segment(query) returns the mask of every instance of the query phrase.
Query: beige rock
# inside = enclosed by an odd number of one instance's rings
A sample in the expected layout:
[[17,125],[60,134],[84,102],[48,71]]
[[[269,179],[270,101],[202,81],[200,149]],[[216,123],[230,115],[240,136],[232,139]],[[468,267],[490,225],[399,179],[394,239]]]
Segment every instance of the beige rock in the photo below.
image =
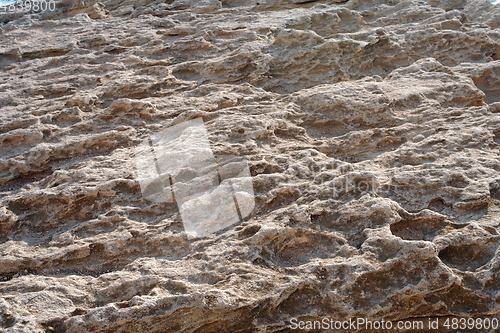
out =
[[[500,7],[485,0],[387,0],[311,1],[281,0],[58,1],[56,10],[43,13],[4,13],[0,22],[0,332],[287,332],[292,318],[307,320],[362,318],[392,320],[449,316],[498,317],[500,309],[500,32]],[[143,158],[136,164],[137,148],[166,129],[202,117],[214,162],[227,155],[245,159],[250,172],[234,192],[243,220],[233,224],[237,212],[225,210],[230,191],[215,192],[220,208],[213,214],[211,198],[201,195],[180,209],[170,189],[146,192],[136,166],[152,162]],[[192,220],[208,219],[209,234],[188,238],[182,215],[186,212]],[[161,160],[168,165],[175,148]]]

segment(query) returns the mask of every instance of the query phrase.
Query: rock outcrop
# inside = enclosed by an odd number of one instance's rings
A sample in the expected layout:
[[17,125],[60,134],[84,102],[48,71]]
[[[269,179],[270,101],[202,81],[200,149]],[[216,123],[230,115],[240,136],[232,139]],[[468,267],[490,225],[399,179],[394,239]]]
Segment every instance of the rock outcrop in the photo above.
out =
[[[308,320],[362,318],[395,321],[411,318],[454,316],[495,317],[500,313],[500,8],[485,0],[336,0],[314,1],[282,0],[128,0],[76,1],[57,1],[55,10],[42,13],[9,12],[0,14],[0,328],[5,332],[289,332],[291,319]],[[142,195],[134,160],[135,148],[151,135],[176,123],[202,117],[214,154],[245,157],[252,177],[256,208],[243,221],[201,238],[188,238],[175,202],[151,202]]]

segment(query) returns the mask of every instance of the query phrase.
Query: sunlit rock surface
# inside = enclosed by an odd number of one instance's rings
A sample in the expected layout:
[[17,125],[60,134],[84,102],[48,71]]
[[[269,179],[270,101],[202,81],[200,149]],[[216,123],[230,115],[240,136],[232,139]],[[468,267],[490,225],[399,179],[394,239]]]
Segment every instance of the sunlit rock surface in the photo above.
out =
[[[56,11],[39,14],[3,13],[0,17],[0,325],[5,332],[288,332],[290,318],[312,320],[327,317],[341,319],[360,317],[389,320],[444,316],[494,316],[500,312],[500,9],[486,0],[386,0],[312,1],[285,0],[69,1],[58,1]],[[256,204],[251,214],[241,222],[201,238],[188,238],[176,202],[143,197],[134,159],[137,147],[147,138],[177,123],[203,117],[213,154],[245,157],[251,173]]]

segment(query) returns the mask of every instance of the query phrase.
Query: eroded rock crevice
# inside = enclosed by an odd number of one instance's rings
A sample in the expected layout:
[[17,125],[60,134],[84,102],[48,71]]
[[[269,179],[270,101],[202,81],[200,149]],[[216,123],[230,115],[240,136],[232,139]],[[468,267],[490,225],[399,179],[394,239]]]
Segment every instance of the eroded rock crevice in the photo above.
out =
[[[485,0],[437,1],[334,0],[316,1],[270,0],[86,1],[60,0],[54,10],[41,13],[0,13],[0,330],[7,332],[285,332],[292,317],[313,320],[323,317],[342,319],[358,317],[391,320],[427,317],[466,316],[497,316],[500,310],[500,228],[500,8]],[[214,155],[235,155],[247,160],[255,194],[255,209],[239,223],[200,238],[188,238],[176,202],[153,202],[143,197],[135,165],[135,149],[143,141],[167,127],[202,117]]]

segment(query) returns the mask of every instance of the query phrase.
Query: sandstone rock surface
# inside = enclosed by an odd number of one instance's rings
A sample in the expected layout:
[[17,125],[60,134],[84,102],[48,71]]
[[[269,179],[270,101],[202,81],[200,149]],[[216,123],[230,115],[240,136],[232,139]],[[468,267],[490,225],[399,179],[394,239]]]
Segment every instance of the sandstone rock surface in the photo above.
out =
[[[290,319],[313,320],[325,317],[340,319],[362,317],[395,321],[410,318],[453,316],[496,317],[500,308],[500,8],[485,0],[337,0],[309,1],[287,0],[88,0],[61,0],[53,13],[0,13],[0,331],[13,332],[289,332]],[[186,234],[175,202],[154,202],[143,197],[134,162],[135,148],[147,137],[169,126],[200,117],[204,120],[214,154],[244,157],[250,168],[255,196],[255,210],[244,221],[202,238],[191,239]]]

